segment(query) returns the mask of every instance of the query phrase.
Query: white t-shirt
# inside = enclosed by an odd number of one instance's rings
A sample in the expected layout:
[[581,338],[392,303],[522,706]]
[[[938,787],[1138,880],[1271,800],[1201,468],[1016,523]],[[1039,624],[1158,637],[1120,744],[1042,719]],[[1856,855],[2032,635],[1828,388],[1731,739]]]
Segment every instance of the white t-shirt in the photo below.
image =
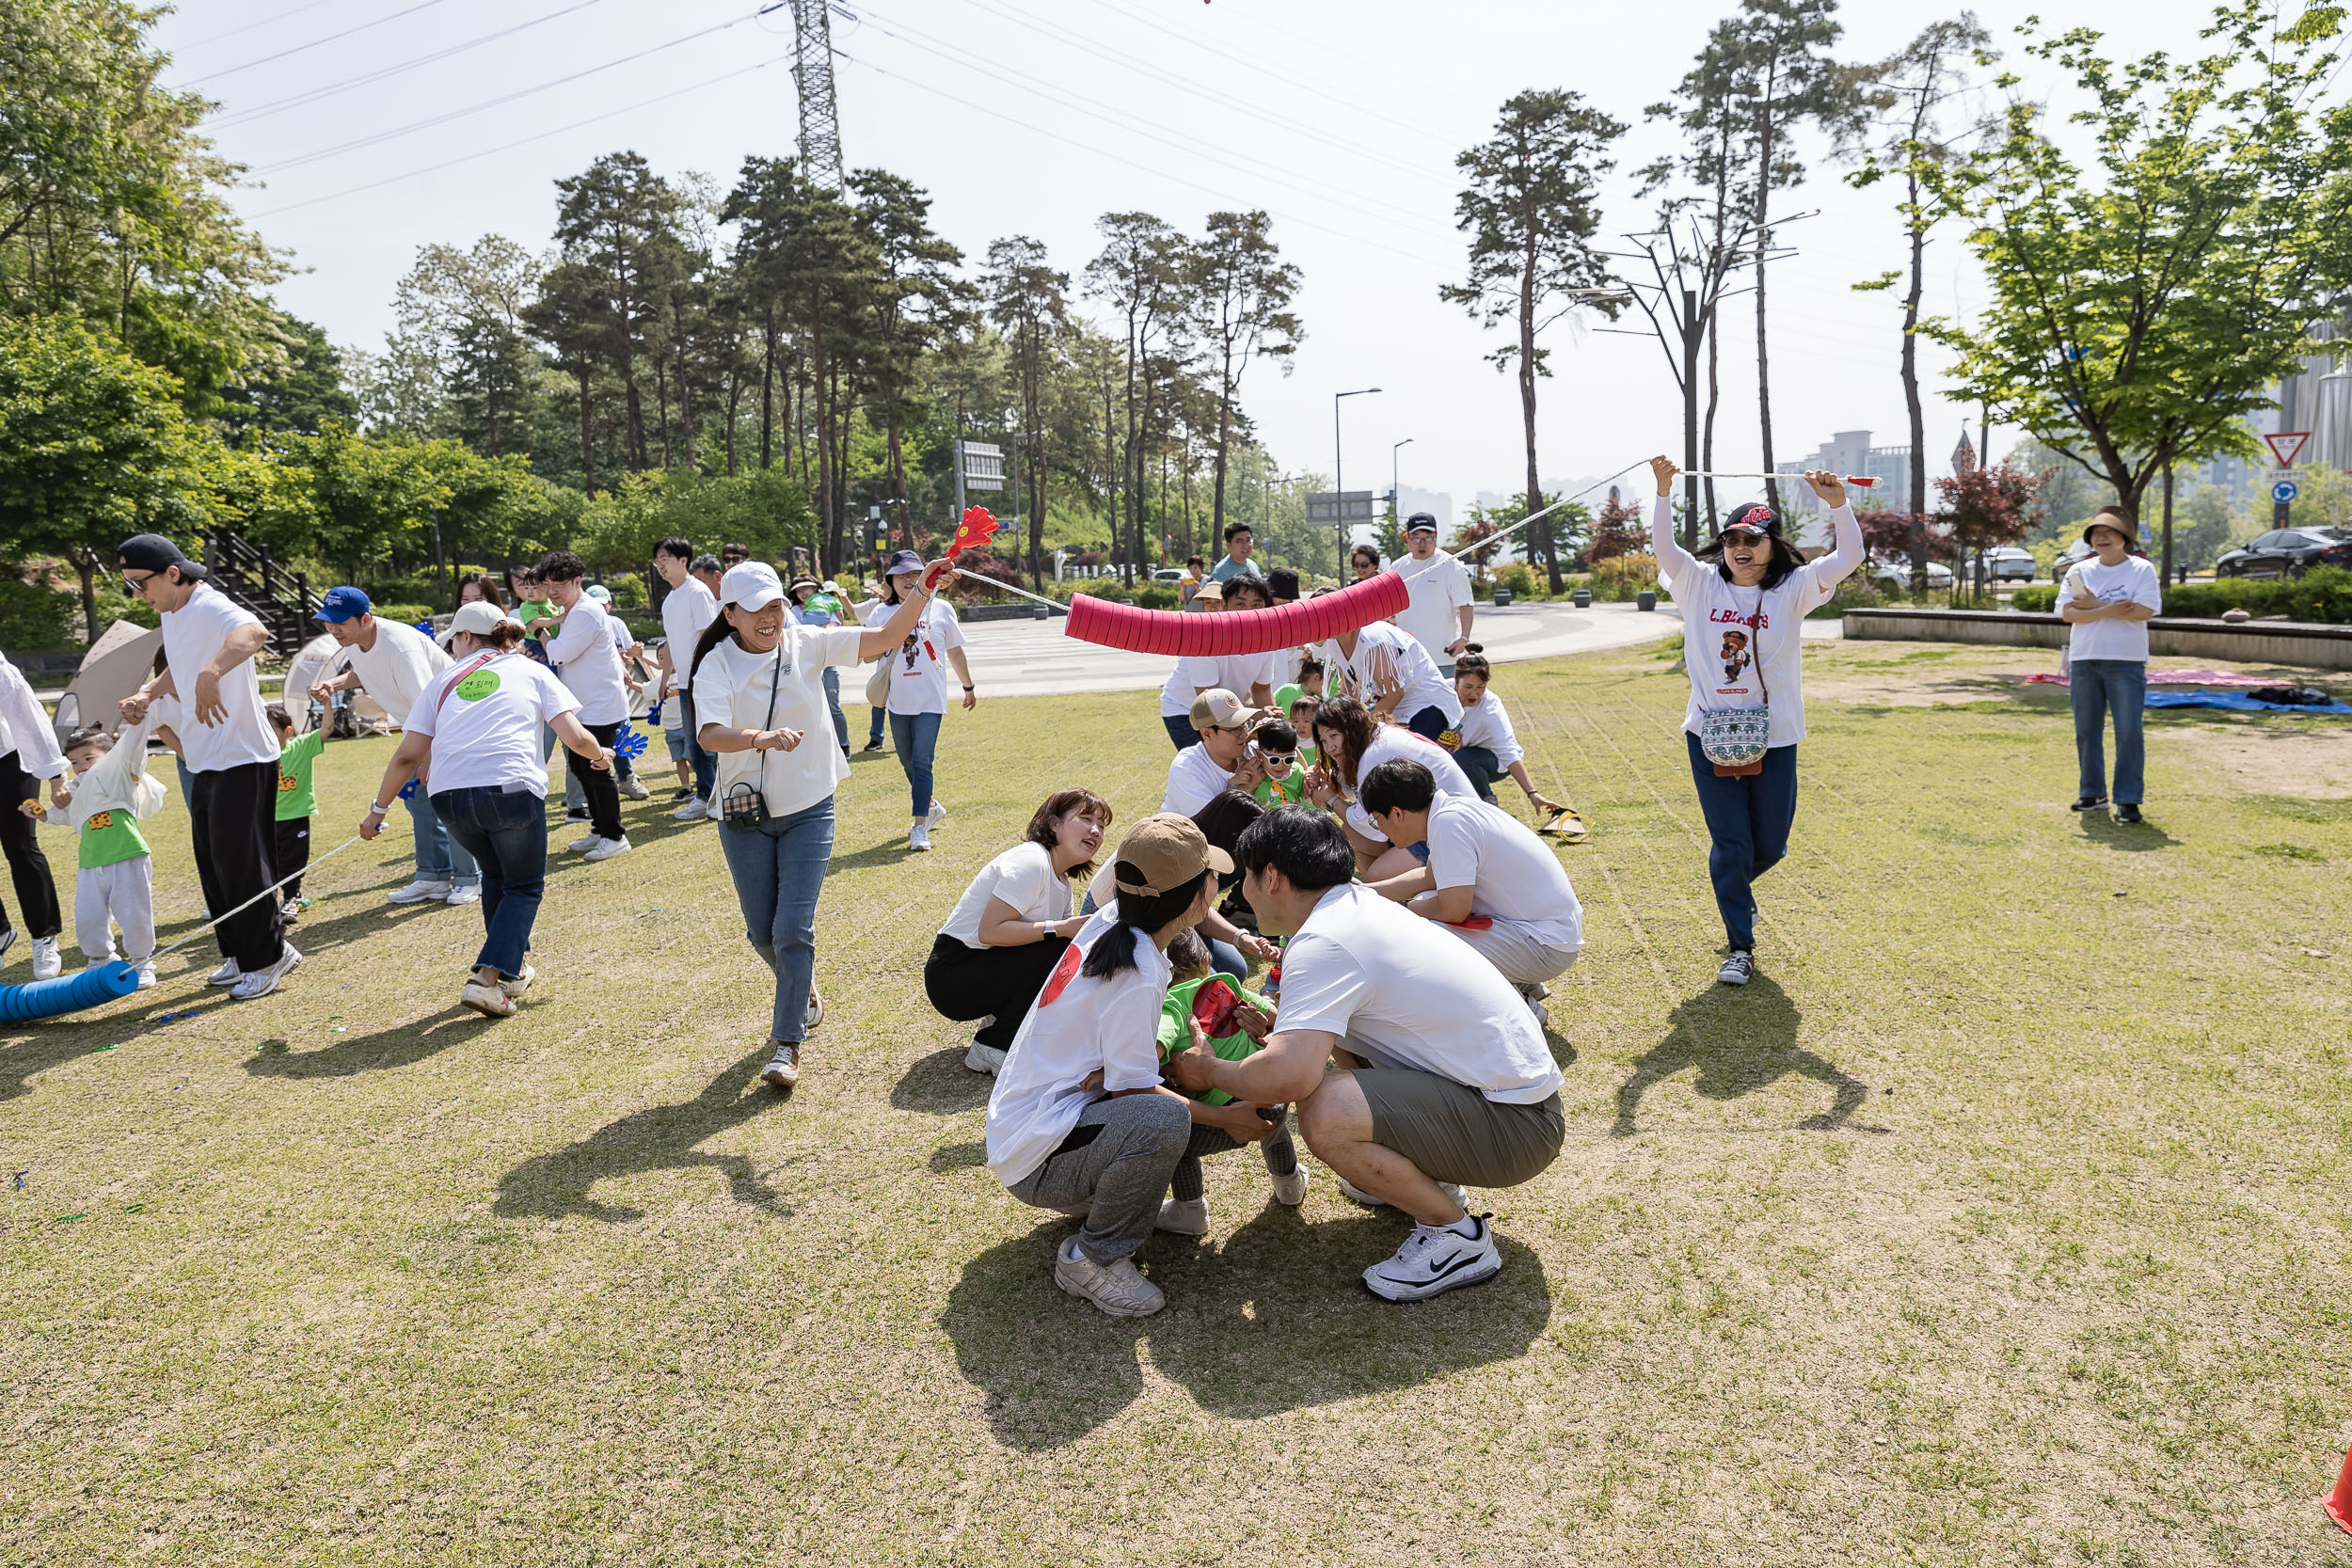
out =
[[191,772],[218,771],[253,763],[277,763],[280,747],[264,713],[254,658],[244,659],[218,683],[226,715],[219,722],[206,723],[197,717],[197,679],[220,653],[228,638],[241,627],[261,626],[258,619],[208,583],[199,583],[183,608],[161,616],[164,647],[174,688],[182,699],[184,722],[173,724]]
[[1359,797],[1362,781],[1382,762],[1400,757],[1419,762],[1431,771],[1438,795],[1477,801],[1476,788],[1448,751],[1416,733],[1393,724],[1379,724],[1356,772],[1356,787],[1343,790],[1351,800],[1345,816],[1350,825],[1376,842],[1388,841],[1361,806]]
[[1043,923],[1064,920],[1073,912],[1073,901],[1068,879],[1055,871],[1050,851],[1041,844],[1026,840],[999,854],[985,866],[966,889],[940,932],[976,949],[986,948],[978,933],[991,899],[999,899],[1013,909],[1020,920]]
[[1513,764],[1524,760],[1524,751],[1517,741],[1514,727],[1499,696],[1490,689],[1483,693],[1477,705],[1466,705],[1458,728],[1461,747],[1482,747],[1493,752],[1498,767],[1506,770]]
[[[2092,595],[2104,601],[2130,600],[2162,611],[2162,584],[2154,565],[2145,557],[2129,555],[2114,567],[2106,566],[2094,556],[2087,557],[2060,579],[2060,603],[2074,599],[2071,579],[2078,575]],[[2070,625],[2069,657],[2073,659],[2107,659],[2146,663],[2149,657],[2149,630],[2147,622],[2117,619]]]
[[1406,557],[1395,562],[1394,569],[1406,583],[1409,598],[1408,608],[1395,616],[1395,625],[1416,640],[1436,661],[1447,658],[1446,648],[1461,637],[1459,610],[1473,605],[1470,577],[1463,563],[1434,554],[1426,562]]
[[579,699],[543,665],[520,654],[502,654],[483,662],[478,653],[457,660],[426,682],[408,716],[406,733],[429,736],[433,742],[426,770],[430,794],[479,787],[545,795],[548,774],[541,732],[556,714],[579,711]]
[[384,707],[395,724],[405,726],[406,717],[427,682],[453,663],[451,656],[413,626],[376,617],[374,648],[366,650],[356,644],[339,649],[338,662],[358,673],[369,695]]
[[[891,671],[887,712],[903,715],[946,712],[951,687],[961,702],[961,687],[945,657],[948,650],[963,646],[966,641],[952,605],[941,599],[928,601],[914,627],[898,649],[889,655]],[[898,605],[878,602],[865,619],[866,627],[881,627],[897,612]]]
[[1559,1091],[1563,1079],[1529,1010],[1509,981],[1457,936],[1355,882],[1328,889],[1285,950],[1278,1030],[1319,1031],[1340,1036],[1343,1047],[1380,1067],[1425,1071],[1475,1089],[1491,1101],[1517,1104],[1538,1103]]
[[1427,829],[1428,864],[1438,889],[1471,888],[1471,912],[1510,920],[1530,927],[1534,938],[1561,951],[1577,951],[1582,946],[1581,906],[1563,864],[1535,833],[1505,811],[1481,800],[1464,800],[1442,795],[1433,800]]
[[619,652],[610,633],[611,617],[602,605],[583,593],[563,615],[554,637],[545,641],[545,652],[565,687],[579,699],[580,722],[590,725],[618,724],[628,717],[629,707]]
[[1382,692],[1401,686],[1404,693],[1392,710],[1399,721],[1407,721],[1426,707],[1437,706],[1444,715],[1449,728],[1459,722],[1462,706],[1452,684],[1443,678],[1435,660],[1420,642],[1393,625],[1376,621],[1359,629],[1353,657],[1342,654],[1336,640],[1322,645],[1327,670],[1327,685],[1372,707]]
[[[1652,539],[1662,583],[1680,611],[1685,626],[1685,660],[1692,689],[1682,729],[1697,734],[1702,710],[1770,705],[1769,747],[1795,744],[1804,736],[1801,639],[1804,615],[1831,598],[1836,586],[1864,558],[1862,532],[1850,505],[1832,513],[1836,546],[1831,553],[1800,566],[1773,589],[1741,587],[1729,581],[1715,565],[1700,561],[1683,549],[1674,536],[1669,499],[1656,498],[1652,518]],[[1764,665],[1760,682],[1756,666],[1759,645]]]
[[[71,768],[58,747],[51,720],[20,669],[6,658],[0,657],[0,755],[14,754],[18,768],[35,779],[50,780],[65,777]],[[13,800],[4,804],[12,809]]]
[[1248,704],[1256,684],[1265,684],[1271,696],[1285,654],[1279,650],[1259,654],[1222,656],[1189,656],[1179,658],[1161,692],[1161,714],[1167,718],[1188,717],[1191,704],[1199,691],[1220,687]]
[[[1087,1106],[1110,1092],[1152,1087],[1162,1081],[1156,1032],[1171,972],[1164,954],[1143,933],[1122,928],[1111,939],[1133,941],[1136,967],[1104,980],[1079,974],[1084,957],[1117,925],[1108,911],[1089,919],[1061,958],[1009,1048],[989,1100],[986,1122],[987,1168],[1009,1187],[1041,1167],[1069,1133]],[[1104,1074],[1100,1090],[1082,1086],[1097,1068]],[[1523,1021],[1530,1015],[1505,986]]]
[[849,764],[835,742],[821,674],[826,667],[856,664],[862,629],[850,626],[807,627],[787,621],[776,648],[763,654],[746,650],[730,637],[716,642],[692,678],[691,691],[696,725],[714,723],[744,729],[787,728],[802,731],[804,739],[791,750],[717,752],[716,803],[721,805],[739,784],[759,789],[770,816],[780,816],[806,809],[830,797],[850,775]]
[[691,575],[665,595],[660,613],[673,670],[669,691],[687,690],[693,651],[702,633],[720,612],[712,592]]
[[1218,765],[1204,745],[1195,744],[1179,751],[1170,763],[1161,812],[1191,816],[1198,813],[1227,789],[1233,772]]

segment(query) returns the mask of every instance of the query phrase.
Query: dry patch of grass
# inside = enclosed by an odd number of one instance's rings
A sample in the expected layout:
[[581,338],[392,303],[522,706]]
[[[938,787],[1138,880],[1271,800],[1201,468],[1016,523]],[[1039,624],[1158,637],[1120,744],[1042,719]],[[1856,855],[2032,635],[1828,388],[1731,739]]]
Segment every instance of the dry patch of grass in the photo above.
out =
[[[2313,1502],[2343,1455],[2347,1363],[2345,903],[2352,812],[2283,787],[2251,799],[2156,721],[2147,830],[2073,817],[2072,731],[2039,692],[1962,707],[1814,702],[1795,852],[1764,882],[1763,982],[1736,994],[1711,985],[1719,936],[1680,740],[1678,669],[1624,654],[1507,668],[1502,681],[1543,783],[1584,807],[1595,836],[1569,851],[1591,944],[1552,1002],[1571,1129],[1564,1158],[1537,1182],[1490,1196],[1508,1264],[1494,1285],[1408,1309],[1375,1303],[1353,1280],[1399,1233],[1317,1183],[1301,1212],[1272,1206],[1248,1155],[1210,1162],[1211,1236],[1145,1248],[1172,1305],[1160,1319],[1113,1323],[1052,1289],[1045,1261],[1063,1227],[1010,1201],[978,1165],[984,1088],[919,993],[921,958],[957,891],[1053,784],[1092,782],[1130,818],[1155,806],[1168,752],[1144,696],[994,703],[947,723],[939,790],[956,812],[929,858],[904,853],[905,788],[892,758],[862,758],[848,786],[819,936],[829,1017],[790,1101],[753,1085],[769,988],[742,936],[713,830],[632,807],[637,853],[557,874],[537,939],[542,980],[520,1017],[492,1025],[453,1008],[480,932],[474,911],[386,907],[398,856],[367,847],[321,871],[300,973],[279,996],[241,1007],[202,993],[195,948],[135,1004],[0,1037],[0,1149],[25,1185],[0,1189],[8,1450],[0,1551],[8,1561],[922,1562],[2010,1563],[2315,1561],[2334,1534]],[[389,742],[328,748],[321,847],[342,841]],[[177,807],[156,826],[164,916],[184,930],[196,903]],[[1855,648],[1807,650],[1826,686]]]

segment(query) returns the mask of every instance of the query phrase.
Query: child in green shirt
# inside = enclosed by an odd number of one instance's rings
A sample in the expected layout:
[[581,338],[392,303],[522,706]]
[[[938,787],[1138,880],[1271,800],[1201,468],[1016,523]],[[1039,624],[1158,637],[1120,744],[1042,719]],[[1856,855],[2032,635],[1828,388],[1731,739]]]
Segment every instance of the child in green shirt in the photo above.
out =
[[122,958],[135,967],[139,990],[154,987],[151,860],[137,820],[159,810],[168,798],[164,785],[144,772],[146,742],[156,724],[151,720],[126,729],[119,742],[101,726],[88,726],[69,736],[64,753],[73,768],[72,800],[68,809],[44,811],[36,800],[20,803],[23,814],[79,830],[78,873],[74,907],[76,939],[87,965],[94,967],[116,960],[113,926],[122,928]]
[[[1157,1045],[1162,1061],[1191,1045],[1190,1015],[1199,991],[1213,980],[1231,986],[1241,1001],[1270,1016],[1275,1005],[1212,971],[1208,946],[1196,931],[1185,930],[1171,942],[1166,952],[1175,978],[1164,1003]],[[1195,1123],[1191,1140],[1171,1179],[1171,1196],[1163,1206],[1157,1227],[1181,1234],[1205,1234],[1208,1223],[1200,1156],[1236,1147],[1235,1140],[1224,1129]],[[1276,1128],[1259,1142],[1277,1200],[1292,1207],[1303,1202],[1309,1179],[1299,1164],[1285,1105],[1260,1109],[1259,1116]],[[1261,1050],[1261,1043],[1238,1028],[1208,1040],[1210,1048],[1222,1059],[1240,1060]],[[1194,1097],[1213,1105],[1232,1103],[1231,1095],[1211,1089]]]
[[1275,719],[1262,723],[1253,734],[1253,742],[1265,769],[1265,776],[1253,791],[1256,800],[1268,810],[1284,805],[1295,805],[1305,803],[1305,768],[1302,765],[1300,736],[1288,720]]
[[[297,736],[291,718],[282,705],[273,705],[266,710],[281,747],[275,813],[277,870],[281,877],[306,868],[310,851],[310,819],[316,811],[312,771],[327,736],[325,727],[312,729]],[[301,878],[297,875],[279,888],[282,920],[292,923],[310,902],[300,896]]]

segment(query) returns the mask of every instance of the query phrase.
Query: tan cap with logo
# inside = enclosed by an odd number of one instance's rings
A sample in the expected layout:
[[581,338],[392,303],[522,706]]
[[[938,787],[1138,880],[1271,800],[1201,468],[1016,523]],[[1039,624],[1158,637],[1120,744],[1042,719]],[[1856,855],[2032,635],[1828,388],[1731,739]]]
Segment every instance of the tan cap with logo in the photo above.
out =
[[[1228,875],[1234,867],[1228,853],[1209,845],[1194,819],[1171,812],[1148,816],[1132,827],[1120,841],[1115,856],[1116,884],[1120,892],[1154,897],[1197,879],[1205,869]],[[1142,881],[1131,881],[1123,873],[1130,867],[1142,876]]]
[[1190,721],[1194,728],[1243,729],[1247,727],[1250,711],[1234,693],[1220,688],[1212,688],[1199,694],[1190,705]]

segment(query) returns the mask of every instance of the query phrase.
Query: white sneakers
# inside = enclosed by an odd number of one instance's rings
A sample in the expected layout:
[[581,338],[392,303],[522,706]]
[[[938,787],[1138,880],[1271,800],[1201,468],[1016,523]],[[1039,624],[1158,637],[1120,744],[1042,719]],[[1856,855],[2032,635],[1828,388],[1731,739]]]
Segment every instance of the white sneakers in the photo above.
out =
[[207,976],[206,983],[209,987],[223,988],[235,986],[242,977],[242,972],[236,959],[230,958],[226,960]]
[[970,1070],[993,1076],[1001,1069],[1007,1058],[1007,1052],[1002,1049],[985,1045],[975,1039],[968,1048],[964,1062],[965,1067]]
[[624,798],[633,800],[644,800],[649,798],[651,792],[641,779],[633,774],[626,779],[618,781],[619,791]]
[[291,974],[301,963],[301,956],[292,943],[282,943],[279,959],[263,969],[245,974],[230,987],[230,998],[237,1001],[256,1000],[270,993],[283,977]]
[[581,837],[571,841],[567,847],[571,852],[579,852],[592,849],[603,841],[599,834],[592,832]]
[[625,834],[617,840],[598,838],[586,850],[583,857],[585,861],[593,863],[608,860],[630,850],[633,847]]
[[761,1074],[762,1081],[771,1086],[779,1089],[789,1089],[797,1084],[800,1075],[799,1044],[795,1042],[775,1042],[775,1048],[771,1060]]
[[[1356,1186],[1334,1173],[1341,1195],[1361,1207],[1370,1208],[1389,1207],[1389,1201]],[[1455,1205],[1467,1211],[1467,1193],[1460,1184],[1440,1182],[1438,1187]]]
[[1160,1311],[1166,1305],[1165,1292],[1140,1275],[1131,1259],[1122,1258],[1106,1266],[1091,1261],[1078,1248],[1075,1236],[1057,1250],[1053,1280],[1064,1291],[1090,1302],[1105,1314],[1116,1317],[1144,1317]]
[[138,990],[151,989],[158,983],[152,960],[139,962],[135,967]]
[[63,966],[58,936],[35,937],[32,942],[32,965],[33,976],[36,981],[54,979],[61,975]]
[[1186,1236],[1204,1236],[1209,1230],[1208,1210],[1204,1196],[1189,1200],[1180,1200],[1171,1197],[1164,1200],[1154,1223],[1155,1229]]
[[1475,1234],[1466,1237],[1453,1227],[1417,1225],[1391,1259],[1367,1268],[1361,1276],[1365,1285],[1375,1295],[1392,1302],[1416,1302],[1454,1290],[1485,1282],[1498,1274],[1502,1264],[1486,1215],[1467,1217]]
[[1303,1202],[1311,1180],[1303,1163],[1287,1173],[1268,1173],[1275,1201],[1289,1207],[1299,1207]]
[[454,883],[448,880],[429,880],[420,877],[405,887],[392,891],[387,895],[389,902],[404,905],[431,901],[447,900],[453,890]]
[[519,974],[511,979],[501,979],[499,986],[509,997],[517,997],[529,990],[535,978],[535,968],[526,960]]
[[909,842],[910,851],[929,851],[931,847],[930,833],[930,823],[926,821],[917,821],[912,825]]
[[935,826],[946,820],[949,815],[946,807],[935,798],[929,810],[926,819],[928,824]]
[[464,905],[477,902],[482,898],[481,883],[455,883],[444,900],[451,905]]
[[694,797],[671,814],[674,820],[683,823],[689,823],[707,819],[711,816],[707,804],[698,797]]
[[485,985],[478,978],[469,980],[461,990],[460,1004],[491,1018],[512,1017],[516,1010],[516,1004],[503,985]]

